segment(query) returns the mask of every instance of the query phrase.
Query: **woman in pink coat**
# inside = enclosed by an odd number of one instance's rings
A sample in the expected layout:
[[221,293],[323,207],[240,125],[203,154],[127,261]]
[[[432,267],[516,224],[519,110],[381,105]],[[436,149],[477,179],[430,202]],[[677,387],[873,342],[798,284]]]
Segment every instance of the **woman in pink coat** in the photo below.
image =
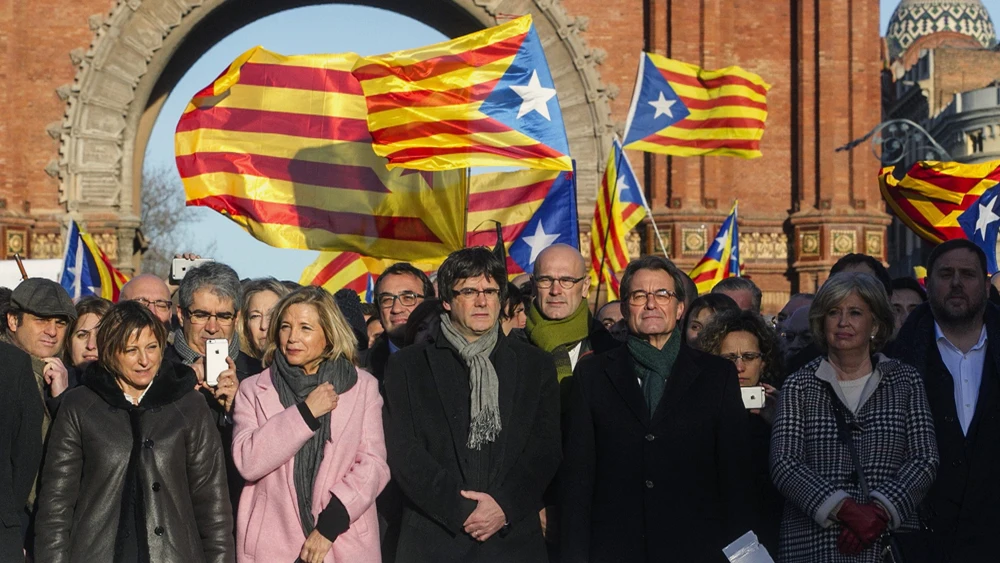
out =
[[235,464],[247,482],[239,503],[237,522],[237,560],[241,563],[291,562],[300,559],[306,563],[380,563],[379,529],[374,501],[389,479],[381,416],[382,402],[374,376],[353,367],[356,339],[331,295],[321,288],[303,287],[282,298],[274,308],[270,346],[264,357],[267,371],[242,381],[233,411],[234,426],[233,453]]

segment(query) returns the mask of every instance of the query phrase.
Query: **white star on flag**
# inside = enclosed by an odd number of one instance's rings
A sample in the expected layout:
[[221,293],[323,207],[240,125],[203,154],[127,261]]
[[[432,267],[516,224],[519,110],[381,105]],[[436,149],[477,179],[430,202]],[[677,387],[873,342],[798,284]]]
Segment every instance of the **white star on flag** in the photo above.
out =
[[661,90],[658,100],[647,102],[655,108],[654,120],[664,114],[672,118],[674,117],[671,108],[676,102],[676,100],[667,100]]
[[522,237],[523,241],[530,246],[531,250],[529,264],[533,264],[540,252],[555,242],[559,238],[559,234],[549,234],[545,233],[542,221],[538,221],[534,234],[529,236]]
[[728,237],[728,231],[724,230],[720,234],[714,241],[721,247],[719,248],[724,248]]
[[619,202],[623,202],[622,195],[631,189],[626,179],[624,174],[618,176],[616,184],[617,199]]
[[976,232],[981,234],[982,238],[985,240],[986,236],[986,231],[990,224],[1000,220],[1000,216],[994,213],[993,208],[993,202],[990,202],[989,205],[980,204],[980,210],[976,225]]
[[542,86],[538,77],[537,70],[534,70],[528,85],[511,85],[510,88],[523,99],[518,112],[517,117],[519,119],[532,111],[536,111],[547,120],[551,121],[549,110],[547,104],[556,94],[555,88],[547,88]]

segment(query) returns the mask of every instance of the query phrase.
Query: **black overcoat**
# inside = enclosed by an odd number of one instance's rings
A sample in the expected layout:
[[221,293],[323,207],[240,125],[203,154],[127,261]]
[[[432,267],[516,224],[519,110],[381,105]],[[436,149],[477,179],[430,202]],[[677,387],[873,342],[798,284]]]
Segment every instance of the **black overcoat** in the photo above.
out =
[[658,407],[651,418],[625,345],[608,352],[581,359],[575,371],[565,431],[564,458],[560,474],[562,563],[593,562],[682,562],[725,561],[721,549],[752,527],[756,509],[751,468],[747,419],[733,363],[682,345]]
[[390,357],[385,376],[385,432],[390,472],[405,497],[396,563],[502,562],[545,563],[547,559],[538,513],[542,506],[542,494],[558,469],[560,458],[559,397],[554,364],[550,356],[539,349],[501,335],[490,357],[499,378],[499,406],[503,430],[492,447],[494,461],[499,465],[485,491],[497,501],[509,521],[509,528],[481,544],[463,532],[463,524],[476,505],[460,496],[460,491],[468,488],[473,452],[466,447],[469,421],[455,405],[468,405],[470,398],[468,372],[454,348],[439,334],[434,342],[404,348]]

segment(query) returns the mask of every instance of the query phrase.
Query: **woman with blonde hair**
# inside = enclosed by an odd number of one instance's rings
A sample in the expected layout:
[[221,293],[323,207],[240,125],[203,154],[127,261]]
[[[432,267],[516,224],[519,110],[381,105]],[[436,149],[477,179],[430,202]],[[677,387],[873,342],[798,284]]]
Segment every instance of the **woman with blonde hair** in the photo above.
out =
[[785,562],[881,562],[883,549],[895,545],[890,535],[916,530],[918,523],[916,510],[934,480],[939,462],[933,423],[921,376],[914,368],[878,353],[894,332],[894,318],[884,286],[868,273],[844,272],[827,279],[809,308],[809,322],[813,337],[823,354],[788,377],[784,383],[772,432],[770,460],[772,481],[787,501],[781,526],[779,560]]
[[247,482],[240,501],[237,519],[238,561],[280,561],[376,563],[381,560],[375,500],[389,479],[381,417],[382,401],[375,378],[354,366],[357,341],[331,295],[321,288],[307,286],[291,292],[275,305],[264,363],[270,366],[263,372],[242,382],[235,402],[233,452],[234,463]]

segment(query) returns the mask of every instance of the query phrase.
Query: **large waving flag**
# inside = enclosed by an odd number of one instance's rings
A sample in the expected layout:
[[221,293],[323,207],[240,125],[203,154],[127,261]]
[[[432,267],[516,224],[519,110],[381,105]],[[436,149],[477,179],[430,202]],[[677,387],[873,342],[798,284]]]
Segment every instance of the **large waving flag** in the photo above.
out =
[[472,176],[470,187],[467,246],[493,246],[497,243],[496,222],[500,223],[507,250],[508,274],[512,276],[522,273],[532,273],[534,263],[539,253],[551,244],[562,243],[579,248],[579,231],[577,214],[575,176],[574,172],[558,172],[539,170],[522,170]]
[[730,215],[724,220],[717,236],[702,259],[689,274],[690,278],[695,282],[699,294],[708,293],[720,281],[726,278],[741,276],[741,263],[739,255],[738,213],[738,202],[735,202]]
[[360,59],[353,74],[361,83],[368,109],[367,123],[374,141],[374,152],[388,159],[390,168],[399,166],[423,170],[441,170],[477,166],[509,166],[561,170],[572,170],[564,124],[554,85],[540,41],[528,15],[504,24],[452,40],[425,47]]
[[[325,288],[332,294],[343,288],[348,288],[357,292],[363,301],[370,303],[374,302],[374,284],[380,274],[390,265],[401,260],[391,259],[379,259],[361,255],[353,252],[322,252],[313,263],[306,267],[300,277],[299,283],[303,285],[312,285]],[[443,261],[444,257],[433,258],[433,259],[410,262],[416,267],[427,273],[435,271]]]
[[114,302],[118,301],[121,289],[129,278],[113,266],[109,258],[98,246],[91,235],[81,230],[74,220],[67,234],[67,243],[64,255],[64,263],[60,283],[74,300],[91,295],[96,295]]
[[642,53],[637,80],[626,125],[624,148],[678,156],[723,155],[750,158],[761,157],[760,144],[767,116],[766,93],[771,87],[757,75],[734,66],[712,71],[651,53]]
[[255,237],[275,247],[364,252],[372,256],[391,256],[408,260],[445,255],[464,245],[463,219],[466,189],[464,171],[429,173],[386,169],[386,160],[374,154],[366,122],[366,108],[362,90],[351,71],[358,57],[354,54],[284,56],[256,47],[239,56],[218,79],[194,96],[177,125],[175,140],[177,166],[184,183],[188,205],[207,206],[231,218]]
[[883,168],[880,173],[880,187],[883,197],[894,214],[919,236],[935,244],[953,239],[970,238],[959,222],[959,216],[979,201],[987,190],[1000,183],[1000,161],[972,164],[952,162],[922,161],[914,164],[902,179],[896,179],[893,175],[893,167]]
[[598,193],[594,216],[591,226],[591,269],[592,285],[604,282],[609,289],[609,299],[616,299],[618,295],[618,280],[614,273],[624,270],[630,259],[627,248],[627,234],[646,216],[648,207],[643,191],[617,137],[613,142],[612,149]]

